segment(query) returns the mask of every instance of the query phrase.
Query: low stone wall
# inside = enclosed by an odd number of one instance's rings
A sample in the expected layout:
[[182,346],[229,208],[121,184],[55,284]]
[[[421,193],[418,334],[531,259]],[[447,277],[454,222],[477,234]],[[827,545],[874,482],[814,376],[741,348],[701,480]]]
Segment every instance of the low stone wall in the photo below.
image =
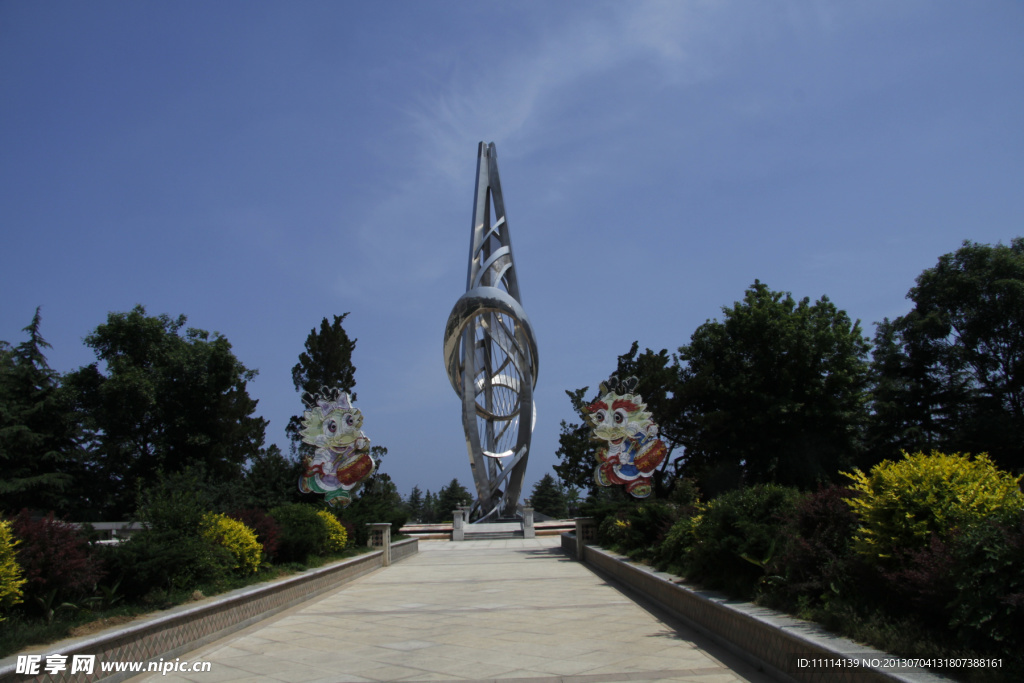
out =
[[[314,597],[382,567],[384,553],[379,550],[327,566],[310,570],[275,582],[247,587],[211,598],[199,604],[177,606],[152,617],[139,619],[120,628],[93,636],[66,640],[29,650],[20,654],[42,654],[44,666],[48,654],[67,655],[65,672],[54,675],[43,673],[33,676],[16,673],[17,654],[0,660],[0,683],[60,681],[86,682],[102,680],[106,683],[116,683],[131,677],[137,673],[102,674],[100,662],[156,661],[172,659]],[[418,552],[418,539],[408,539],[392,544],[392,563]],[[96,655],[93,674],[69,673],[73,655]]]
[[[843,666],[842,662],[885,662],[896,658],[886,653],[831,634],[815,624],[746,602],[729,599],[719,594],[679,584],[675,577],[632,562],[627,558],[594,546],[584,546],[582,560],[600,573],[658,605],[695,630],[707,636],[781,680],[807,682],[836,682],[935,683],[952,680],[923,669],[908,668],[890,672],[883,667]],[[561,544],[564,551],[571,556],[577,555],[575,534],[563,534]],[[824,660],[832,665],[827,668],[797,667],[798,658]]]
[[419,552],[418,551],[418,544],[419,540],[416,538],[411,538],[398,541],[391,543],[391,554],[392,564]]

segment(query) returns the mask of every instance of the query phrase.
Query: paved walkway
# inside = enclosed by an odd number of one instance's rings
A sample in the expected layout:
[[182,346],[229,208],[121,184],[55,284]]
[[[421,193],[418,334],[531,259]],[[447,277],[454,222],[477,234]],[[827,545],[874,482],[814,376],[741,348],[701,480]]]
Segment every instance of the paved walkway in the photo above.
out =
[[309,682],[378,681],[472,681],[598,683],[625,681],[767,682],[772,680],[690,631],[643,608],[582,565],[561,554],[558,537],[465,542],[421,541],[419,554],[361,578],[308,603],[293,608],[181,657],[181,661],[211,661],[208,673],[137,676],[133,681],[196,681],[201,683],[262,681]]

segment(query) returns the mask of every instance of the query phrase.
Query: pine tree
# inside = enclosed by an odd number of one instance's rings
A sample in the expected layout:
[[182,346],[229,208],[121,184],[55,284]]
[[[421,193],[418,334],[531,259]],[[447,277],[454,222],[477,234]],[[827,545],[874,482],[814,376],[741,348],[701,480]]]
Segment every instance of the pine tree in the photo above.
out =
[[31,323],[23,329],[30,338],[13,348],[0,340],[0,472],[0,498],[4,512],[14,513],[23,508],[69,512],[72,503],[67,494],[73,478],[70,472],[76,464],[75,457],[79,452],[80,426],[59,385],[59,375],[48,366],[43,350],[51,347],[40,334],[41,316],[38,307]]
[[424,495],[422,510],[422,521],[425,523],[435,523],[438,521],[437,506],[437,499],[436,494],[433,493],[428,489]]
[[565,497],[555,478],[548,472],[542,479],[537,482],[533,488],[530,500],[535,511],[553,518],[561,519],[567,516]]
[[454,477],[449,484],[441,489],[438,494],[437,509],[438,518],[446,521],[451,519],[453,511],[462,505],[472,505],[474,498],[471,493]]
[[406,502],[406,506],[409,512],[409,519],[415,521],[422,521],[423,514],[424,500],[423,495],[418,486],[414,486]]
[[[333,323],[329,323],[326,317],[322,320],[319,331],[312,329],[306,339],[303,352],[299,356],[299,360],[292,370],[293,385],[304,401],[310,401],[323,387],[336,388],[351,395],[352,402],[356,401],[356,395],[352,390],[356,383],[354,375],[356,369],[350,360],[358,340],[350,339],[342,324],[349,313],[333,316]],[[298,415],[291,418],[286,428],[286,432],[300,454],[312,456],[313,448],[301,442],[300,432],[302,416]]]

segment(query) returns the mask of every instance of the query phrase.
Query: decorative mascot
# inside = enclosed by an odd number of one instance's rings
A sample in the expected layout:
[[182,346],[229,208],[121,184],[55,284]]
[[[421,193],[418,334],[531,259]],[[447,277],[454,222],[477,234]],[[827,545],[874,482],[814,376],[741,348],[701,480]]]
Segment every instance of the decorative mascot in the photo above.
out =
[[363,419],[361,411],[352,407],[350,396],[339,389],[323,387],[320,394],[315,395],[307,405],[310,409],[304,412],[300,434],[304,443],[317,447],[312,459],[307,455],[303,460],[306,469],[299,479],[299,490],[304,493],[314,492],[324,494],[329,505],[345,507],[350,503],[353,490],[375,470],[376,463],[370,453],[370,441],[361,430]]
[[652,492],[651,478],[654,471],[667,457],[667,447],[658,437],[658,429],[640,396],[633,393],[639,380],[633,376],[620,382],[614,374],[608,381],[600,385],[600,398],[589,405],[582,406],[583,413],[593,430],[593,439],[602,442],[596,453],[597,464],[594,474],[596,483],[601,486],[624,485],[627,492],[637,498],[647,498]]

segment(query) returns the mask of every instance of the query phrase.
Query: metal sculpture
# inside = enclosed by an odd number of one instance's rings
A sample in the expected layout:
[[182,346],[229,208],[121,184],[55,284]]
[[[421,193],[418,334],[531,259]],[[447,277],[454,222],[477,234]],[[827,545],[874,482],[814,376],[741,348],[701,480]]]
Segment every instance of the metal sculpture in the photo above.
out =
[[478,520],[490,517],[517,518],[517,506],[523,483],[536,413],[532,396],[537,378],[537,351],[535,337],[521,302],[501,187],[494,144],[479,143],[473,224],[466,291],[453,307],[445,328],[444,353],[448,378],[463,404],[463,424],[477,497],[471,514]]
[[304,458],[305,469],[299,480],[299,490],[304,493],[314,492],[324,494],[329,505],[345,507],[350,503],[352,493],[376,469],[376,463],[370,453],[370,441],[361,430],[363,419],[362,412],[352,406],[350,396],[339,389],[323,387],[320,392],[306,402],[308,409],[304,413],[300,432],[303,442],[317,447],[314,456]]
[[598,462],[594,472],[595,482],[601,486],[623,485],[628,493],[637,498],[646,498],[652,494],[651,479],[653,472],[667,457],[667,447],[658,437],[658,428],[640,395],[634,393],[638,382],[635,376],[621,381],[614,375],[600,386],[600,397],[595,402],[581,407],[586,419],[593,429],[593,439],[602,442],[595,456]]

